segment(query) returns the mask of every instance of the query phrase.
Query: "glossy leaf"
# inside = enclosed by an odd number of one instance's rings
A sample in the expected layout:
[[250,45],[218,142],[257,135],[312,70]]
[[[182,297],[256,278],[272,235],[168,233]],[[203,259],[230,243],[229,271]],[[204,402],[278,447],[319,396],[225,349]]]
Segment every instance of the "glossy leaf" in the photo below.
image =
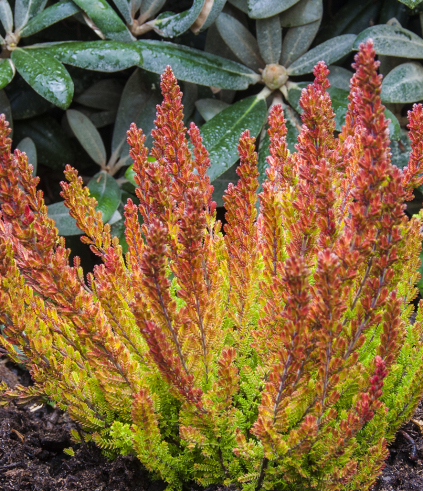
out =
[[118,15],[105,0],[73,0],[88,16],[106,37],[115,41],[129,43],[135,39],[125,25]]
[[[160,11],[164,4],[165,4],[166,0],[138,0],[140,3],[140,12],[139,23],[143,23],[147,20],[153,17]],[[137,1],[133,2],[134,8],[132,11],[134,17],[136,11]]]
[[16,148],[20,150],[21,152],[25,152],[28,158],[28,162],[33,166],[33,176],[35,176],[37,171],[37,154],[36,147],[32,139],[28,137],[25,138],[19,142]]
[[328,67],[330,71],[329,76],[328,74],[328,79],[331,85],[332,86],[349,91],[350,83],[353,73],[345,68],[334,65]]
[[89,118],[79,111],[75,110],[68,110],[66,113],[68,122],[74,134],[84,149],[99,166],[104,166],[106,163],[106,151],[100,135],[94,125]]
[[95,197],[98,203],[96,207],[96,211],[100,210],[102,213],[103,222],[108,222],[119,206],[121,195],[121,191],[115,179],[105,171],[100,171],[89,181],[88,186],[91,196]]
[[63,0],[52,5],[38,14],[27,23],[21,30],[20,34],[23,38],[34,34],[58,22],[71,16],[80,11],[79,7],[71,0]]
[[302,113],[302,109],[299,104],[299,100],[301,96],[301,92],[303,88],[307,87],[311,82],[301,82],[293,83],[289,82],[287,86],[288,86],[288,101],[291,106],[300,114]]
[[123,87],[122,83],[116,79],[104,79],[94,84],[76,98],[74,100],[80,104],[93,108],[105,110],[117,110],[122,93]]
[[316,35],[320,25],[320,20],[302,26],[289,28],[287,33],[283,40],[280,64],[286,67],[288,67],[296,60],[306,52],[312,43]]
[[[13,129],[13,120],[11,107],[10,102],[4,90],[0,90],[0,114],[5,114],[6,118],[6,119],[9,123],[9,128]],[[13,130],[10,135],[11,139],[13,135]]]
[[13,32],[13,16],[11,8],[9,4],[8,0],[0,0],[0,21],[7,35],[8,34]]
[[148,84],[144,73],[138,69],[131,76],[128,80],[123,91],[119,106],[114,129],[112,141],[112,153],[129,161],[129,146],[126,141],[126,134],[132,122],[136,123],[138,127],[142,129],[147,136],[145,144],[149,147],[152,145],[151,132],[154,126],[154,122],[156,114],[156,105],[161,103],[162,98],[160,92],[158,82],[154,89]]
[[53,169],[63,169],[66,164],[74,165],[74,151],[69,139],[62,128],[52,116],[41,116],[39,117],[15,122],[15,137],[18,142],[26,137],[30,137],[35,143],[37,150],[37,157],[38,163],[41,163]]
[[15,4],[14,19],[15,26],[15,30],[18,30],[24,26],[25,26],[28,21],[39,13],[43,10],[48,0],[16,0]]
[[216,21],[216,26],[222,38],[232,51],[242,63],[257,72],[260,68],[264,68],[265,64],[261,58],[257,41],[255,38],[243,24],[233,17],[223,12],[222,11]]
[[11,59],[5,59],[1,60],[0,58],[0,89],[1,89],[10,83],[10,82],[13,78],[15,74],[15,67]]
[[210,155],[211,165],[208,171],[211,181],[213,181],[221,175],[235,163],[238,159],[237,145],[241,132],[246,129],[250,130],[252,136],[257,136],[263,125],[267,114],[267,109],[265,100],[258,96],[251,96],[232,105],[222,111],[202,126],[200,131],[204,144]]
[[72,79],[64,66],[52,56],[42,50],[30,49],[22,49],[18,48],[13,51],[11,57],[18,72],[23,78],[36,92],[49,101],[62,109],[66,109],[70,104],[72,100],[74,88]]
[[83,232],[77,227],[75,219],[69,215],[69,209],[65,206],[64,202],[59,202],[47,206],[47,214],[49,218],[53,219],[58,230],[59,235],[63,236],[82,235]]
[[241,90],[247,88],[249,84],[257,82],[261,77],[248,68],[240,64],[206,52],[168,42],[152,40],[142,40],[134,43],[139,49],[142,56],[142,62],[140,66],[147,70],[161,75],[169,64],[178,80],[227,89]]
[[110,125],[114,123],[116,118],[116,111],[114,110],[112,111],[101,111],[89,114],[88,116],[91,121],[97,129],[100,128]]
[[263,19],[258,19],[256,22],[256,29],[258,46],[262,58],[266,64],[274,64],[278,63],[281,55],[282,37],[282,31],[279,16],[277,15]]
[[127,44],[114,41],[89,41],[85,42],[73,41],[57,43],[46,45],[40,45],[50,54],[63,63],[86,69],[103,72],[111,72],[120,71],[133,66],[140,64],[142,61],[139,50],[134,43]]
[[323,60],[327,66],[337,61],[349,53],[352,49],[353,44],[356,37],[354,34],[345,34],[331,39],[315,47],[303,55],[291,64],[288,69],[288,75],[302,75],[313,72],[314,67],[319,61]]
[[131,14],[130,5],[127,0],[113,0],[113,2],[125,20],[128,25],[131,25],[133,20]]
[[277,0],[279,1],[271,0],[248,0],[249,16],[254,19],[265,18],[270,17],[279,13],[286,10],[296,4],[300,0]]
[[205,0],[194,0],[191,8],[183,12],[176,14],[172,12],[165,12],[159,15],[155,20],[150,23],[154,28],[155,31],[162,36],[170,38],[181,35],[190,28],[197,18],[201,11]]
[[201,99],[197,100],[195,104],[197,109],[203,118],[206,122],[212,118],[230,105],[218,99]]
[[370,38],[373,39],[374,47],[376,54],[409,58],[423,58],[423,39],[412,32],[406,29],[396,26],[386,25],[376,25],[366,29],[358,35],[353,45],[353,49],[358,50],[360,44]]
[[114,237],[118,237],[120,246],[122,247],[122,253],[125,254],[127,253],[129,248],[125,237],[125,219],[122,219],[112,224],[111,229],[111,236]]
[[300,0],[300,1],[280,15],[281,26],[285,28],[300,26],[314,22],[320,19],[323,13],[323,7],[322,0]]
[[229,169],[224,172],[213,181],[213,188],[214,186],[213,195],[213,199],[216,203],[218,208],[224,206],[223,196],[228,187],[229,183],[237,184],[239,177],[236,171],[237,165],[232,165]]
[[388,74],[383,80],[381,97],[383,102],[388,103],[409,103],[419,101],[423,99],[423,67],[420,63],[414,62],[409,62],[398,66],[388,73]]
[[51,103],[37,93],[20,77],[15,77],[13,84],[8,85],[8,95],[14,116],[16,120],[26,119],[41,115],[45,113],[49,110],[54,107]]

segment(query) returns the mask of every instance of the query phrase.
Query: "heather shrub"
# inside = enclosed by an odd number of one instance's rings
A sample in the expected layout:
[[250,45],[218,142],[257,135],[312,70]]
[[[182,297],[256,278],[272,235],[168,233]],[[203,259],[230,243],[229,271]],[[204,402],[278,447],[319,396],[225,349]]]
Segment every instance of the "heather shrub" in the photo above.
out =
[[412,198],[413,188],[422,183],[423,107],[417,104],[409,114],[412,149],[408,166],[402,171],[390,163],[388,124],[380,100],[381,78],[371,42],[366,42],[356,56],[345,126],[336,138],[325,63],[319,62],[314,69],[315,81],[301,92],[302,126],[295,153],[288,152],[283,109],[275,104],[269,114],[270,155],[262,192],[257,196],[259,183],[254,139],[246,129],[239,140],[239,181],[225,192],[226,225],[217,221],[208,170],[210,163],[198,129],[193,123],[188,132],[192,146],[187,145],[179,87],[169,66],[162,77],[163,104],[158,106],[153,149],[145,148],[143,132],[132,125],[127,135],[136,174],[138,207],[129,198],[125,210],[125,232],[129,250],[124,256],[117,237],[113,237],[76,171],[67,166],[61,195],[85,236],[81,239],[104,261],[85,277],[78,258],[69,266],[69,253],[47,212],[25,153],[12,152],[4,115],[0,120],[0,279],[0,310],[5,329],[0,341],[12,360],[26,363],[35,383],[32,387],[1,388],[1,401],[52,400],[80,424],[80,432],[73,432],[74,441],[94,441],[110,457],[134,452],[145,467],[176,490],[191,479],[202,485],[233,484],[244,489],[306,489],[345,490],[367,489],[375,480],[387,455],[386,444],[415,409],[423,393],[422,307],[414,324],[408,320],[414,308],[421,242],[421,217],[407,218],[404,203]]

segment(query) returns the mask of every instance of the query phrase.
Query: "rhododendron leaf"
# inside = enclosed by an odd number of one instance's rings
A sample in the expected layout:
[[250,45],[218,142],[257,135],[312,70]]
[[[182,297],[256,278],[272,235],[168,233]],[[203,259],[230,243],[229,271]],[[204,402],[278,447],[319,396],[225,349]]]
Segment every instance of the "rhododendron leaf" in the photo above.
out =
[[265,65],[261,57],[257,40],[244,25],[235,18],[228,14],[221,12],[216,22],[216,26],[221,37],[240,61],[247,66],[256,72],[261,68],[263,69]]
[[114,41],[103,41],[68,41],[59,43],[39,45],[50,54],[63,63],[86,69],[103,72],[109,72],[120,71],[139,64],[143,61],[139,51],[134,43],[125,43]]
[[24,79],[36,92],[49,101],[62,109],[66,109],[70,104],[72,100],[74,88],[72,79],[64,66],[52,56],[42,50],[17,48],[13,51],[11,56],[18,72]]
[[128,0],[113,0],[113,2],[121,14],[125,21],[128,25],[131,25],[133,20],[131,14],[130,4],[129,4]]
[[304,25],[318,20],[322,17],[323,9],[322,0],[300,0],[300,1],[280,15],[280,22],[282,27],[286,28]]
[[353,73],[349,70],[345,69],[345,68],[334,65],[328,67],[330,71],[328,77],[329,83],[330,81],[331,86],[339,88],[345,90],[349,91],[350,83]]
[[312,43],[318,31],[321,20],[320,20],[301,26],[289,28],[283,40],[280,64],[286,67],[288,67],[306,52]]
[[354,43],[353,49],[358,50],[360,44],[370,38],[373,40],[375,52],[379,55],[384,55],[408,58],[423,58],[423,39],[414,33],[404,28],[392,25],[383,24],[385,25],[377,25],[367,28],[358,35]]
[[248,4],[249,16],[254,19],[265,18],[270,17],[279,13],[286,10],[296,4],[300,0],[280,0],[276,1],[272,0],[248,0]]
[[103,222],[108,222],[116,211],[119,205],[121,197],[121,191],[115,179],[105,171],[100,171],[89,181],[88,186],[91,196],[96,198],[97,202],[96,210],[100,210],[102,212]]
[[75,218],[71,217],[69,213],[69,209],[65,206],[64,202],[60,202],[49,205],[47,208],[47,213],[49,218],[53,219],[57,228],[58,228],[59,234],[64,236],[81,235],[82,231],[77,227]]
[[128,43],[135,40],[122,20],[109,4],[104,0],[73,0],[88,16],[105,36],[110,39],[121,42]]
[[178,80],[226,89],[241,90],[258,81],[261,77],[250,69],[239,63],[199,50],[168,42],[152,40],[140,40],[135,43],[142,56],[141,66],[146,70],[160,74],[165,70],[166,66],[170,65]]
[[190,9],[177,14],[170,12],[165,12],[159,15],[155,20],[150,23],[158,33],[162,36],[170,38],[181,35],[190,28],[200,13],[204,4],[205,0],[194,0],[193,4]]
[[265,19],[257,19],[256,24],[257,40],[260,53],[262,58],[266,64],[274,64],[278,63],[281,55],[282,37],[282,31],[279,16],[276,15]]
[[14,16],[15,30],[19,30],[21,27],[25,26],[28,21],[39,13],[43,10],[48,0],[16,0],[15,5]]
[[216,99],[200,99],[196,101],[195,105],[197,109],[203,118],[206,122],[213,118],[217,114],[230,105],[223,101]]
[[383,78],[381,97],[382,101],[386,103],[409,103],[419,101],[423,99],[423,66],[417,62],[410,62],[399,65],[389,72],[387,76]]
[[106,151],[101,137],[98,131],[88,117],[81,112],[76,110],[68,110],[66,114],[68,122],[73,132],[80,143],[85,150],[98,165],[103,166],[106,164]]
[[0,60],[0,90],[4,87],[9,84],[9,82],[13,79],[15,72],[15,67],[11,59],[2,59],[4,60]]
[[208,171],[208,174],[212,182],[227,170],[232,167],[239,158],[237,148],[237,143],[240,133],[247,127],[250,131],[252,136],[257,136],[262,127],[266,117],[267,109],[265,101],[260,96],[251,96],[236,103],[223,110],[211,119],[200,128],[200,132],[203,139],[203,143],[209,153],[211,164]]
[[351,51],[356,36],[353,34],[345,34],[328,40],[312,49],[292,63],[288,69],[288,75],[303,75],[308,73],[312,73],[314,67],[318,61],[323,60],[328,65],[332,64],[340,59]]
[[80,9],[72,0],[63,0],[52,5],[41,12],[29,21],[20,32],[20,36],[23,38],[34,34],[58,22],[71,16],[80,11]]
[[37,170],[37,152],[36,147],[32,139],[28,137],[25,137],[24,139],[19,142],[16,148],[20,150],[21,152],[25,152],[28,158],[28,162],[33,166],[33,174],[35,177]]
[[3,26],[5,32],[8,34],[13,32],[13,16],[11,8],[9,4],[8,0],[0,0],[0,22]]

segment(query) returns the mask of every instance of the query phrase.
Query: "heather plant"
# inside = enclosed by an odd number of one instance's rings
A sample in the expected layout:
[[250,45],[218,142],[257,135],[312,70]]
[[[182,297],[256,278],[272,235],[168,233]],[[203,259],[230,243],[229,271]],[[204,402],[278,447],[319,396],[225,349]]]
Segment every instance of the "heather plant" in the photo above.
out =
[[226,225],[217,221],[208,170],[210,162],[196,125],[190,124],[188,149],[180,90],[169,66],[162,77],[163,103],[158,107],[151,152],[144,146],[145,136],[133,123],[128,133],[140,205],[128,199],[125,209],[126,239],[129,249],[126,255],[102,218],[76,170],[67,166],[61,194],[85,236],[81,239],[104,262],[85,278],[78,258],[69,266],[69,252],[48,214],[25,153],[12,152],[5,117],[0,118],[0,279],[0,313],[5,327],[0,342],[13,360],[27,364],[34,381],[34,386],[1,387],[1,401],[24,403],[37,399],[53,401],[79,423],[80,432],[73,432],[74,442],[93,441],[110,457],[133,452],[147,469],[176,489],[192,479],[201,485],[232,484],[247,490],[272,489],[365,490],[374,482],[388,453],[386,447],[400,425],[411,416],[423,393],[423,306],[419,306],[415,324],[410,322],[418,277],[422,217],[407,218],[404,202],[413,198],[413,188],[423,183],[423,107],[417,104],[409,114],[412,149],[409,164],[403,171],[390,163],[388,125],[380,99],[381,82],[372,42],[365,43],[356,55],[346,123],[335,139],[327,67],[320,61],[314,69],[315,81],[301,92],[302,126],[294,154],[287,149],[285,118],[281,105],[273,106],[269,116],[270,153],[266,180],[260,195],[254,139],[246,129],[239,139],[238,184],[230,184],[225,194]]

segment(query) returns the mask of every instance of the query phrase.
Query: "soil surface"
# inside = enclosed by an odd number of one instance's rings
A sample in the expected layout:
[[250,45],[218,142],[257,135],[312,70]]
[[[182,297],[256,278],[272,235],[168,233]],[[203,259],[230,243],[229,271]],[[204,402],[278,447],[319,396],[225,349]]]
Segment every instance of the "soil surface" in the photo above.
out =
[[[71,457],[64,453],[64,449],[72,446],[68,432],[76,426],[68,416],[60,410],[49,406],[30,405],[22,407],[12,404],[7,407],[0,408],[0,491],[163,491],[167,485],[161,481],[152,481],[137,459],[130,456],[121,456],[112,462],[106,459],[95,445],[83,445],[75,447],[75,456]],[[371,491],[408,491],[423,490],[423,403],[421,402],[412,419],[399,430],[394,441],[389,448],[390,454],[382,474]],[[17,382],[29,386],[31,382],[28,373],[5,359],[0,358],[0,379],[13,387]],[[187,491],[201,491],[197,486],[188,486]],[[215,491],[217,487],[210,487],[205,491]],[[220,488],[219,491],[229,491],[230,488]]]

